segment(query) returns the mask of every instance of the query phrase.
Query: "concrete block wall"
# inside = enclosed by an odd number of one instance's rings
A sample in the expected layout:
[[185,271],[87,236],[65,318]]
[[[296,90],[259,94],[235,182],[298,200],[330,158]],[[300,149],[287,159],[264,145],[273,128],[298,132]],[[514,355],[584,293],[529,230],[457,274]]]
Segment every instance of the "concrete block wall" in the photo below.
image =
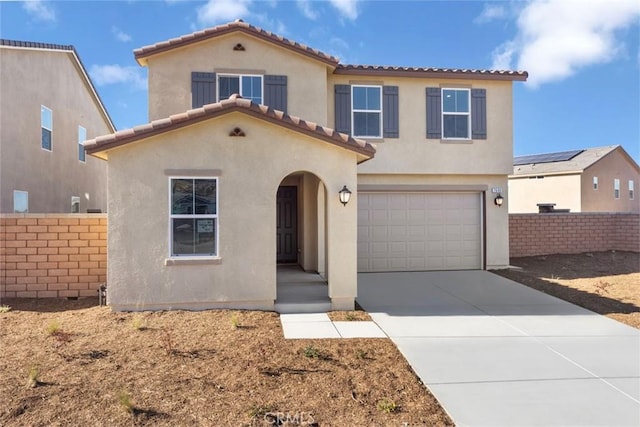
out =
[[615,250],[640,252],[640,215],[629,213],[546,213],[544,214],[509,214],[510,252],[510,257],[517,257],[556,254],[565,254]]
[[97,288],[106,281],[107,253],[107,214],[2,214],[0,218],[0,297],[35,297],[40,298],[97,296]]

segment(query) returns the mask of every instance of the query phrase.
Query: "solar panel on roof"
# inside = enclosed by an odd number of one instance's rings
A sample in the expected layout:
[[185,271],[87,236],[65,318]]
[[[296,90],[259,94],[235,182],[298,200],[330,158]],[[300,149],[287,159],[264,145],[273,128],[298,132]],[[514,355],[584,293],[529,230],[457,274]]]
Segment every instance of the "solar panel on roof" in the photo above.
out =
[[570,151],[532,155],[519,156],[514,158],[513,166],[529,164],[551,163],[554,162],[567,161],[572,159],[576,156],[583,152],[585,150],[574,150]]

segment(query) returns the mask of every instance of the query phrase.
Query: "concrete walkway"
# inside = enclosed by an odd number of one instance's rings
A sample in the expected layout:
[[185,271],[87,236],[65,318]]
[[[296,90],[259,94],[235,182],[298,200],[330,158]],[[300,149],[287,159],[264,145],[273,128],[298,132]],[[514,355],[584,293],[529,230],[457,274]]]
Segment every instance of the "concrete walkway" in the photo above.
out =
[[377,273],[359,274],[357,300],[398,347],[416,372],[459,426],[640,426],[640,331],[485,271],[460,271],[455,272]]
[[281,314],[280,318],[285,339],[315,339],[338,338],[387,338],[383,331],[372,321],[331,321],[326,313],[297,313],[295,314]]

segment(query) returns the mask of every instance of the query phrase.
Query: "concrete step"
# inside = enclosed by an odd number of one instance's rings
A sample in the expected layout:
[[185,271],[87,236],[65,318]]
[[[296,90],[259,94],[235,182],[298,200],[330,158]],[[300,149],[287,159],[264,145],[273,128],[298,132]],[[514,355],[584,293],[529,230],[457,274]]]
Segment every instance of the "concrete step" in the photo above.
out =
[[282,314],[305,313],[323,313],[327,312],[331,310],[331,302],[328,300],[316,301],[292,302],[275,302],[275,311]]

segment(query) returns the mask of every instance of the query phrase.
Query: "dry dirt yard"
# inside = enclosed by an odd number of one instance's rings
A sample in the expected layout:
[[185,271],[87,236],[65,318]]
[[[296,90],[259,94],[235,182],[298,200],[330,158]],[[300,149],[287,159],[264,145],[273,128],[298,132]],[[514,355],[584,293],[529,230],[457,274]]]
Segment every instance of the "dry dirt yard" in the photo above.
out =
[[523,270],[503,270],[493,272],[546,293],[570,302],[634,327],[640,329],[640,253],[612,251],[570,255],[555,255],[515,258],[510,259],[511,265],[519,267]]
[[[451,421],[428,390],[423,386],[389,339],[284,340],[277,313],[236,311],[112,313],[109,308],[96,306],[97,300],[26,300],[12,299],[1,302],[12,307],[11,311],[0,314],[0,426],[119,426],[142,425],[255,426],[278,425],[278,416],[283,425],[354,426],[453,425]],[[363,312],[331,313],[333,319],[359,320],[368,318]]]

